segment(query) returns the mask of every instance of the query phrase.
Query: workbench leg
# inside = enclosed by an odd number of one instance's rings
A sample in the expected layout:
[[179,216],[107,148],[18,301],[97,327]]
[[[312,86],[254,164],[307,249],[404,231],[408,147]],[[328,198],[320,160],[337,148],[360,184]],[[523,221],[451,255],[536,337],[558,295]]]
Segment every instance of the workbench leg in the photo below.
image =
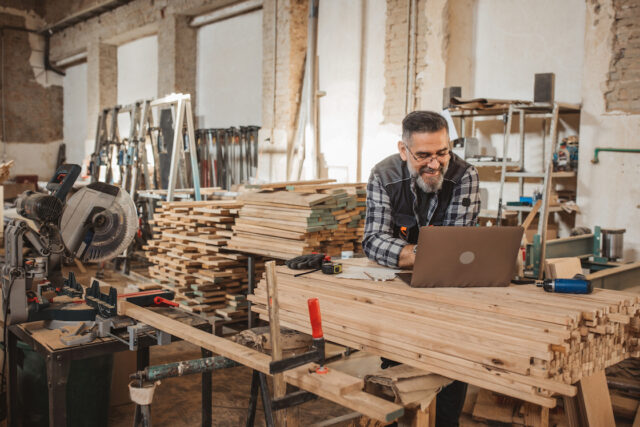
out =
[[540,410],[540,422],[539,426],[542,427],[549,427],[549,417],[550,411],[549,413],[549,408],[545,407],[541,407]]
[[134,422],[133,427],[151,427],[151,412],[150,405],[136,405],[135,409],[134,418]]
[[[212,426],[212,378],[213,372],[204,372],[201,374],[202,400],[202,427],[208,427]],[[201,348],[202,359],[203,358],[213,357],[213,353],[205,348]],[[209,332],[211,332],[211,328],[209,328]]]
[[397,427],[435,427],[435,424],[430,424],[430,413],[429,415],[430,407],[423,411],[418,407],[414,408],[405,408],[405,412],[403,416],[397,420]]
[[143,347],[145,348],[140,348],[136,351],[137,365],[137,371],[141,371],[148,367],[150,363],[150,348],[148,347]]
[[246,423],[246,427],[254,427],[255,419],[257,408],[258,390],[259,386],[258,371],[254,370],[252,376],[250,394],[250,399],[248,409],[247,419]]
[[429,427],[435,427],[436,423],[436,415],[437,399],[437,395],[432,401],[429,407]]
[[218,336],[219,337],[223,337],[223,326],[222,321],[216,320],[214,323],[214,335]]
[[274,420],[273,413],[271,405],[271,399],[267,382],[266,375],[262,373],[258,372],[258,374],[260,385],[263,409],[265,416],[265,423],[267,427],[274,427]]
[[18,340],[16,335],[12,333],[8,327],[6,330],[7,336],[7,356],[8,360],[5,361],[9,379],[7,382],[7,390],[8,396],[7,406],[8,426],[21,425],[18,421],[21,418],[17,411],[18,407],[17,369],[17,344]]
[[70,360],[60,354],[56,355],[54,353],[46,356],[47,381],[48,385],[49,405],[49,425],[52,427],[67,427],[66,391],[66,387],[70,368]]
[[[249,295],[253,294],[253,292],[255,285],[255,255],[248,255],[247,259],[247,263],[248,285],[247,294]],[[251,309],[251,305],[252,305],[251,301],[247,301],[248,319],[247,328],[250,329],[253,327],[253,315]]]
[[271,405],[271,399],[269,393],[269,389],[267,384],[266,375],[254,370],[253,372],[251,386],[250,397],[246,427],[253,427],[254,425],[257,408],[258,392],[260,392],[265,418],[265,423],[267,427],[274,427],[274,420]]
[[573,397],[563,396],[563,402],[564,410],[567,421],[569,427],[580,427],[580,414],[579,414],[577,398]]

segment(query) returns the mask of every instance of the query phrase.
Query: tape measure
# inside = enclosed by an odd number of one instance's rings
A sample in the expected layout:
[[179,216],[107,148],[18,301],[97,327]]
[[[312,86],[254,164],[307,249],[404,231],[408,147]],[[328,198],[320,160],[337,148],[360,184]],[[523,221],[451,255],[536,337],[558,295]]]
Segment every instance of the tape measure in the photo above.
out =
[[337,274],[342,273],[342,264],[339,263],[325,262],[322,265],[322,272],[325,274]]

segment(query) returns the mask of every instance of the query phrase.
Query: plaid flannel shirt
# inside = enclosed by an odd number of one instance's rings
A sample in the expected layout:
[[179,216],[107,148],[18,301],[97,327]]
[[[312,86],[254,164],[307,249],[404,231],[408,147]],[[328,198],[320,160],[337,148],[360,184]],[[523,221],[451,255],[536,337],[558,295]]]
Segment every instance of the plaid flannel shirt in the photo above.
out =
[[[397,267],[401,250],[409,243],[404,240],[393,236],[393,213],[394,209],[391,205],[389,196],[374,169],[367,184],[366,218],[363,245],[363,249],[367,257],[381,264],[391,267]],[[479,182],[478,172],[472,165],[466,171],[458,183],[454,188],[452,198],[446,211],[443,226],[475,226],[480,209]],[[427,224],[429,223],[437,206],[437,197],[431,197],[428,201]],[[417,220],[420,224],[416,211],[417,201],[416,191],[423,191],[416,187],[415,178],[412,178],[411,187],[414,198],[414,212]],[[467,197],[471,203],[466,206],[462,202]]]

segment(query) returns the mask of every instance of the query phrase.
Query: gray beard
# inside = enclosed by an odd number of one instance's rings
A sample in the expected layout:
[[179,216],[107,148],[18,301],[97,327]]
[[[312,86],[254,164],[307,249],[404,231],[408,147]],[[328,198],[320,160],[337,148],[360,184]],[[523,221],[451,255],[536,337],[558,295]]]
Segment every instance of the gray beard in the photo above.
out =
[[[407,161],[407,167],[410,173],[411,177],[415,179],[416,184],[420,189],[426,193],[434,193],[438,192],[441,188],[443,183],[444,175],[448,169],[448,165],[440,168],[440,174],[436,177],[427,178],[427,180],[423,179],[423,178],[417,169],[416,171]],[[425,166],[420,169],[422,170],[431,171],[432,169],[427,166]]]

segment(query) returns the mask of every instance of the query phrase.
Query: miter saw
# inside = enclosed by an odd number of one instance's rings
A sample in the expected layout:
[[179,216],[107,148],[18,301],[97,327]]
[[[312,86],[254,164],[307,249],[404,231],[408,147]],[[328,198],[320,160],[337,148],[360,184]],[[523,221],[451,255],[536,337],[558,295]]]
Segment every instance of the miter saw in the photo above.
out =
[[[138,224],[135,204],[127,192],[115,186],[99,182],[92,183],[78,191],[66,202],[66,198],[80,172],[79,165],[61,165],[46,186],[49,194],[27,191],[18,197],[16,210],[24,219],[12,219],[5,229],[5,262],[2,268],[2,290],[5,326],[33,320],[95,320],[95,310],[64,310],[60,303],[53,301],[62,295],[82,297],[82,289],[71,277],[64,279],[61,272],[63,258],[77,258],[84,262],[96,262],[108,260],[120,254],[130,244],[136,233]],[[27,219],[32,220],[35,226],[30,226]]]

